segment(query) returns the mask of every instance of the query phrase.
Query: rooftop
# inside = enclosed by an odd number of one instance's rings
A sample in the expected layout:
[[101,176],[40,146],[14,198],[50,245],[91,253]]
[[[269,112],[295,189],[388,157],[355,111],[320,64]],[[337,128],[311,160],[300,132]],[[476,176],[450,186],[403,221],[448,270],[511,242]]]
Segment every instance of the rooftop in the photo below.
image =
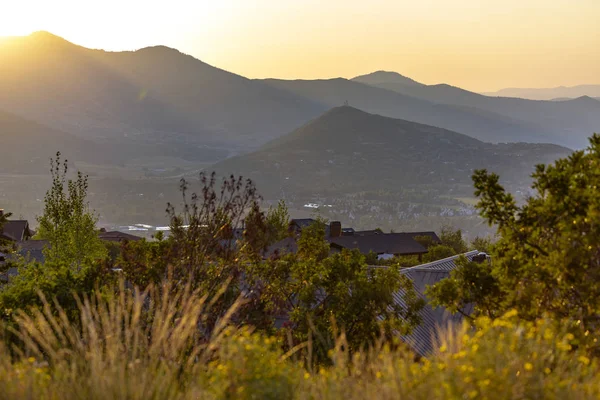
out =
[[331,237],[326,239],[331,243],[332,247],[351,249],[358,249],[361,253],[366,254],[373,252],[379,254],[410,255],[415,254],[422,254],[427,253],[427,249],[423,246],[414,240],[411,234],[403,233],[380,233],[380,234]]

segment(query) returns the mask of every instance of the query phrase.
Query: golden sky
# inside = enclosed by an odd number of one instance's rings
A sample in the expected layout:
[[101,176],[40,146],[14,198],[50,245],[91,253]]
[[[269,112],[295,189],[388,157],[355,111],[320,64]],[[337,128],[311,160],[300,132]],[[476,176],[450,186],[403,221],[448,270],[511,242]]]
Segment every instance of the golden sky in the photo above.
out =
[[444,82],[476,91],[494,90],[506,87],[552,87],[561,85],[600,84],[600,0],[215,0],[0,0],[0,36],[25,35],[37,30],[47,30],[82,46],[112,50],[128,50],[160,44],[176,48],[215,66],[252,78],[311,78],[351,77],[381,69],[395,71],[427,84]]

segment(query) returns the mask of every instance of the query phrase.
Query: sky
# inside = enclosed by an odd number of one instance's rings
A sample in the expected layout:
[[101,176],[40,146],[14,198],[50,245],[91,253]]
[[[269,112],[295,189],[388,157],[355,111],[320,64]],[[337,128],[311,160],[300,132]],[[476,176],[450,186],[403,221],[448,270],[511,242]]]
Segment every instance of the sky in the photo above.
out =
[[20,36],[44,29],[79,45],[110,50],[133,50],[152,45],[167,45],[223,69],[251,78],[307,79],[341,77],[349,78],[378,70],[395,71],[427,84],[446,83],[481,92],[510,87],[550,87],[600,83],[600,0],[278,0],[11,0],[0,0],[0,36]]

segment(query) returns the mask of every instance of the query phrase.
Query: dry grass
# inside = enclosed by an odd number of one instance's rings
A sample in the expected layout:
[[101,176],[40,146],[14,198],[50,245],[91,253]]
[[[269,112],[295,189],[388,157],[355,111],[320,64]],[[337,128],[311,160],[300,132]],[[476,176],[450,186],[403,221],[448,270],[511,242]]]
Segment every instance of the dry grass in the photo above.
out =
[[226,316],[212,332],[203,332],[203,320],[210,311],[210,301],[186,288],[173,295],[164,288],[149,288],[144,292],[121,289],[117,295],[79,299],[80,320],[71,322],[58,305],[46,301],[44,309],[28,313],[18,312],[15,331],[23,345],[10,349],[0,342],[0,391],[2,399],[196,399],[200,398],[297,399],[439,399],[478,398],[496,399],[575,398],[600,398],[600,377],[596,361],[571,348],[572,335],[554,330],[549,322],[524,323],[512,314],[493,322],[485,319],[478,320],[476,330],[461,329],[447,332],[440,344],[440,353],[417,363],[409,352],[381,343],[374,348],[353,355],[346,353],[343,333],[337,340],[337,346],[331,353],[333,366],[302,368],[310,356],[310,344],[292,354],[283,354],[280,345],[273,339],[253,333],[248,329],[231,327]]

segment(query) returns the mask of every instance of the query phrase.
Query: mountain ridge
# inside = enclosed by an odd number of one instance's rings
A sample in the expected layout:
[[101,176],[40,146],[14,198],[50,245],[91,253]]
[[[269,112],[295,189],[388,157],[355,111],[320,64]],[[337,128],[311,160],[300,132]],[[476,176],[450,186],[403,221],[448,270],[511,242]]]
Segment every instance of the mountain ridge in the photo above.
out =
[[445,129],[368,113],[350,106],[343,106],[334,108],[290,133],[263,146],[255,152],[234,157],[215,164],[213,168],[221,174],[241,174],[256,181],[258,188],[273,197],[282,191],[302,197],[334,195],[344,196],[363,191],[390,190],[428,185],[439,185],[444,187],[462,185],[470,188],[470,179],[473,169],[486,168],[513,177],[514,184],[523,184],[529,180],[527,171],[533,171],[533,165],[538,162],[548,162],[570,153],[569,149],[554,144],[532,144],[522,143],[494,144],[486,143],[463,134]]

